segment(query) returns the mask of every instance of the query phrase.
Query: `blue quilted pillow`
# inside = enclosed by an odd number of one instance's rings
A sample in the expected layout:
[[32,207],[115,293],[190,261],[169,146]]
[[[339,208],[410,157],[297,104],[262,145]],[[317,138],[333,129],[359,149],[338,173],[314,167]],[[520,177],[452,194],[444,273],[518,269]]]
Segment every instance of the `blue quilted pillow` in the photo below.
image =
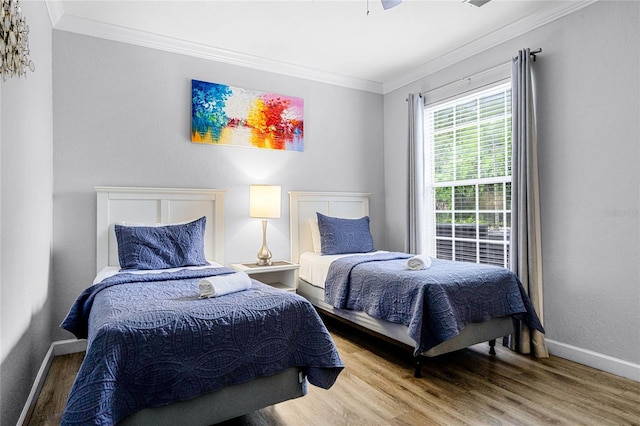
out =
[[162,269],[187,266],[198,266],[207,264],[204,252],[204,237],[206,222],[206,216],[188,223],[159,226],[129,226],[116,224],[115,228],[120,266],[122,270],[135,269]]
[[370,221],[368,216],[357,219],[348,219],[326,216],[317,212],[318,223],[321,239],[321,251],[323,255],[354,253],[365,253],[374,251],[373,240],[370,230],[369,223]]

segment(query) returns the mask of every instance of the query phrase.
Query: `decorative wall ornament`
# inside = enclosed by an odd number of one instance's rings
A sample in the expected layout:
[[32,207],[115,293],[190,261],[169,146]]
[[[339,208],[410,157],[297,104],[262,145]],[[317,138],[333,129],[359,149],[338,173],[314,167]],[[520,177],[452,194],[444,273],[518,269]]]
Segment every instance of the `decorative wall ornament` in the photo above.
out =
[[19,77],[25,76],[28,68],[32,73],[35,69],[35,64],[28,58],[30,53],[28,39],[29,28],[23,16],[20,4],[18,0],[2,0],[2,5],[0,9],[0,70],[3,81],[16,75]]
[[218,145],[229,145],[281,150],[303,151],[304,134],[303,130],[304,114],[304,100],[299,98],[250,90],[214,83],[192,80],[192,113],[191,142]]

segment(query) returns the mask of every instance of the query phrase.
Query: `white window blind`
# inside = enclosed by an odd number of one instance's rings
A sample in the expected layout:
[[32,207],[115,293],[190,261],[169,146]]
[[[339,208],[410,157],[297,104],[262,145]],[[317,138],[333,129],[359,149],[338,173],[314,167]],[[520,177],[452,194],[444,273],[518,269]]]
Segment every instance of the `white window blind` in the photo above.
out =
[[431,232],[430,251],[433,256],[444,259],[508,266],[510,232],[511,184],[511,83],[503,83],[493,87],[436,104],[428,105],[425,110],[425,133],[428,195],[428,222]]

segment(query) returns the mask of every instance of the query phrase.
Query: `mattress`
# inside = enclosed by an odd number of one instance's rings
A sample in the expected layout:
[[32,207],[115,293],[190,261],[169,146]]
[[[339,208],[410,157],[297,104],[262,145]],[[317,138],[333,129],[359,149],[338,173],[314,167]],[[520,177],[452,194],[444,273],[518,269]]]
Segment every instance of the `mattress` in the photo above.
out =
[[310,252],[306,252],[301,255],[299,261],[300,266],[299,271],[299,277],[308,283],[319,288],[324,289],[326,279],[331,263],[335,260],[349,256],[364,256],[379,253],[386,253],[386,251],[376,251],[369,253],[360,253],[333,255],[323,255],[319,253]]

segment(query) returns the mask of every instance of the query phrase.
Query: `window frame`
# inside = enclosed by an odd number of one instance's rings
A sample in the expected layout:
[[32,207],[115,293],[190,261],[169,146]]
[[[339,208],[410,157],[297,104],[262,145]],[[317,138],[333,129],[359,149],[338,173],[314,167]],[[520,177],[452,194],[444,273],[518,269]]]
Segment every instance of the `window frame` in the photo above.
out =
[[[443,96],[436,100],[425,94],[424,125],[425,179],[426,210],[428,215],[426,219],[428,236],[426,250],[429,255],[459,260],[493,264],[508,268],[509,262],[511,215],[511,110],[507,107],[510,103],[511,77],[496,79],[490,83],[481,84],[474,88]],[[484,121],[479,117],[480,111],[475,113],[477,119],[471,120],[476,127],[475,139],[477,160],[475,177],[458,179],[456,167],[452,168],[452,180],[436,181],[434,167],[434,141],[429,114],[435,109],[442,110],[453,107],[455,115],[455,107],[475,99],[478,106],[479,99],[498,93],[509,93],[509,97],[504,99],[505,105],[504,114],[500,116],[504,123],[504,150],[503,154],[504,168],[504,175],[484,177],[480,174],[482,166],[480,144],[482,140],[481,133],[482,125],[494,120]],[[502,204],[499,208],[481,209],[479,190],[490,188],[490,185],[501,185]],[[456,202],[456,188],[473,187],[475,198],[475,205],[469,209],[460,209]],[[436,188],[451,188],[448,209],[436,208]],[[475,231],[473,235],[464,235],[462,223],[455,224],[456,216],[472,214]],[[483,226],[481,219],[483,215],[485,219],[493,215],[499,219],[494,223],[502,225],[502,236],[498,239],[495,232],[490,231],[492,225]],[[442,227],[438,227],[437,215],[450,215],[452,225],[447,236]],[[472,126],[458,125],[451,126],[453,151],[451,155],[453,160],[460,160],[456,156],[457,135],[455,131]],[[442,256],[438,246],[446,242],[450,243],[451,256]],[[501,262],[492,261],[490,248],[499,249]],[[474,256],[465,255],[464,246],[474,246]],[[499,198],[496,190],[494,197]]]

